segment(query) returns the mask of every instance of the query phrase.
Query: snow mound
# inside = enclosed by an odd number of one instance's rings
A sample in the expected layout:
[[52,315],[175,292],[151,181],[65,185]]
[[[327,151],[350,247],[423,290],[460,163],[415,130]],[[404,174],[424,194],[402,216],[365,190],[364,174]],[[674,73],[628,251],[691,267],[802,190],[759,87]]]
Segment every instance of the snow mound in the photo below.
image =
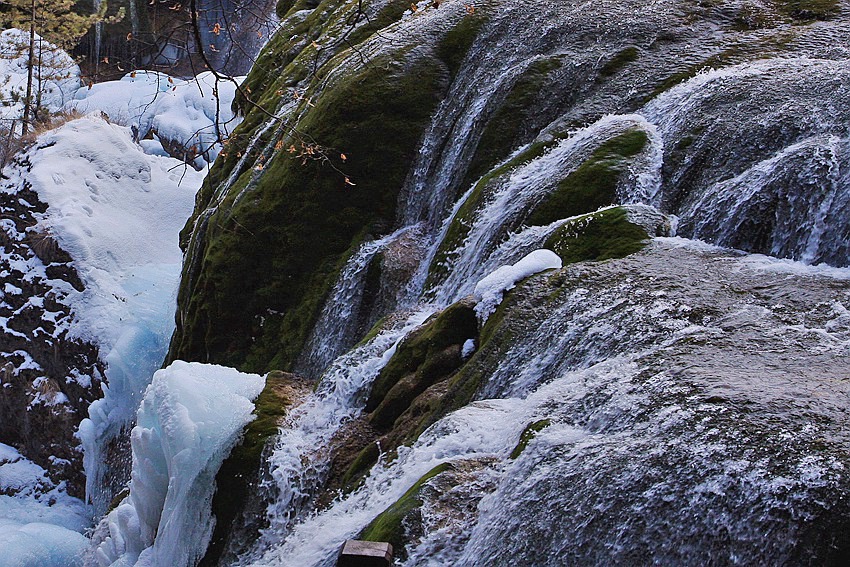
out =
[[98,546],[96,557],[100,565],[188,566],[196,564],[206,550],[213,528],[210,506],[215,487],[214,478],[221,464],[237,441],[244,426],[252,420],[253,401],[263,389],[265,381],[260,375],[244,374],[227,367],[177,361],[165,369],[157,371],[144,396],[131,437],[133,460],[129,497],[104,519],[109,533]]
[[44,469],[21,456],[19,452],[8,445],[0,444],[0,543],[0,567],[37,565],[62,567],[81,565],[83,553],[88,548],[88,540],[80,533],[88,526],[89,518],[88,511],[83,502],[67,495],[63,485],[56,485],[49,480]]
[[150,71],[133,71],[118,81],[110,81],[79,89],[74,99],[65,108],[85,113],[102,112],[114,123],[133,128],[137,140],[152,137],[160,143],[145,143],[146,150],[154,154],[162,153],[163,146],[173,156],[182,159],[188,156],[198,170],[205,162],[213,162],[220,150],[219,134],[226,138],[239,121],[230,108],[237,90],[233,81],[219,80],[210,72],[205,72],[190,80],[175,79],[164,74]]
[[[29,33],[16,29],[8,29],[0,32],[0,119],[20,119],[23,113],[28,71],[27,67],[29,44]],[[40,82],[41,102],[42,108],[52,112],[58,111],[73,98],[80,85],[80,69],[69,55],[57,47],[44,40],[36,34],[36,48],[41,52],[41,64],[34,68],[34,90]]]
[[558,269],[562,267],[562,260],[555,252],[545,249],[539,249],[530,253],[513,265],[500,267],[479,281],[474,288],[474,295],[479,300],[475,308],[476,313],[480,320],[484,321],[494,312],[503,299],[504,292],[513,288],[517,282],[529,276],[548,269]]

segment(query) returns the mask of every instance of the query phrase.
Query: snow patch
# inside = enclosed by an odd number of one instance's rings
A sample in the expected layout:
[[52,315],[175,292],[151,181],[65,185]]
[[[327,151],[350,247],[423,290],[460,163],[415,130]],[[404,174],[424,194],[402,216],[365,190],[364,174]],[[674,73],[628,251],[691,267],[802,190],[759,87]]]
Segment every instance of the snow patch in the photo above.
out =
[[503,299],[504,292],[513,288],[517,282],[529,276],[548,269],[561,269],[563,260],[551,250],[539,249],[532,252],[513,265],[500,267],[479,281],[474,288],[474,294],[478,301],[475,311],[481,321],[485,321],[496,309]]
[[[29,33],[18,29],[8,29],[0,32],[0,111],[0,119],[20,119],[23,113],[28,73],[27,69],[29,44]],[[44,40],[36,34],[35,39],[37,48],[41,47],[41,65],[35,67],[34,77],[35,85],[41,82],[41,107],[52,112],[60,110],[65,103],[71,100],[80,86],[80,69],[69,55],[57,47]]]
[[118,81],[103,82],[77,91],[75,99],[66,108],[84,113],[101,112],[107,115],[110,121],[133,129],[135,138],[139,140],[151,136],[152,140],[142,140],[142,147],[148,154],[159,155],[166,154],[160,140],[184,149],[192,156],[197,156],[192,165],[200,169],[204,163],[214,161],[220,151],[219,134],[226,138],[240,121],[231,109],[236,92],[236,83],[244,79],[219,80],[210,72],[205,72],[190,80],[175,79],[165,74],[149,71],[133,71]]
[[43,468],[26,459],[14,448],[0,443],[0,543],[0,566],[18,566],[35,565],[47,567],[70,567],[82,564],[82,557],[90,542],[81,534],[88,525],[90,516],[83,502],[67,495],[63,483],[57,486],[51,482]]

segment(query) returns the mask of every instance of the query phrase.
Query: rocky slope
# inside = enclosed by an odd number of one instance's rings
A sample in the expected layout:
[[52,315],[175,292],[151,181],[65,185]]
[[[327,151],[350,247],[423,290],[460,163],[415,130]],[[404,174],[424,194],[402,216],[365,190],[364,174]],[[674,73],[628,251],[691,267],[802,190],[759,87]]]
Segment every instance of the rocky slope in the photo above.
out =
[[[0,394],[0,441],[17,448],[28,458],[48,471],[54,481],[66,480],[73,495],[83,497],[85,483],[79,441],[73,436],[80,421],[86,416],[89,404],[99,396],[104,369],[96,345],[68,336],[75,314],[64,299],[70,289],[82,291],[83,285],[68,255],[51,235],[37,230],[35,214],[44,212],[47,207],[29,187],[18,187],[7,181],[0,191],[0,208],[3,217],[1,237],[3,246],[0,260],[3,288],[0,303],[0,361],[2,365],[2,390]],[[17,166],[26,168],[28,164],[22,163]]]
[[[231,543],[224,555],[240,564],[330,564],[345,537],[392,541],[405,564],[555,564],[674,562],[840,564],[848,555],[846,498],[847,272],[850,261],[850,114],[847,109],[850,20],[846,2],[604,2],[575,4],[538,1],[325,2],[279,2],[282,27],[262,52],[235,104],[245,117],[204,183],[181,239],[186,255],[169,358],[214,362],[263,373],[277,368],[320,380],[315,393],[290,413],[276,442],[263,456],[261,493],[268,505],[263,536]],[[500,306],[483,298],[478,281],[542,247],[556,252],[566,267],[518,283]],[[746,251],[734,253],[665,237],[672,233]]]

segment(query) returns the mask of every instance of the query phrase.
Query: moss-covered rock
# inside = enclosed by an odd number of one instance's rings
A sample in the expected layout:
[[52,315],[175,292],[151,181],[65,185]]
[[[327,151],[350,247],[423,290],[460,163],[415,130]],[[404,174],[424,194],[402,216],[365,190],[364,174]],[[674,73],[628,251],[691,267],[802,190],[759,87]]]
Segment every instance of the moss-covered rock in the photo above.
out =
[[486,20],[482,15],[474,13],[465,16],[453,27],[449,30],[437,44],[436,48],[439,57],[446,63],[452,76],[455,76],[460,68],[462,62]]
[[638,155],[645,147],[648,141],[647,133],[639,129],[631,129],[602,143],[579,167],[559,183],[556,189],[542,202],[534,208],[526,218],[525,223],[531,225],[546,225],[557,220],[594,211],[604,206],[616,204],[617,200],[617,186],[629,163],[628,159]]
[[437,466],[423,476],[397,501],[378,516],[359,534],[358,540],[388,542],[392,544],[398,558],[405,558],[404,550],[406,542],[410,540],[408,532],[412,527],[421,522],[420,509],[423,503],[420,495],[423,485],[438,475],[451,469],[451,463],[444,463]]
[[[324,147],[322,158],[305,160],[285,151],[286,142],[260,167],[246,171],[206,222],[206,234],[194,236],[202,238],[201,246],[189,253],[179,296],[182,312],[169,357],[215,362],[261,372],[270,367],[290,369],[345,259],[365,235],[386,231],[394,219],[397,196],[427,120],[445,90],[442,64],[425,54],[409,55],[399,54],[397,59],[374,60],[368,65],[343,72],[320,93],[300,121],[296,131],[307,132]],[[249,197],[236,199],[243,190],[251,192]],[[337,156],[344,151],[346,155],[344,162]]]
[[434,383],[447,377],[462,364],[461,347],[465,341],[477,338],[478,324],[474,309],[474,300],[464,300],[453,305],[434,316],[419,329],[411,333],[398,347],[394,355],[380,373],[373,384],[365,410],[372,413],[371,420],[376,426],[386,428],[391,426],[395,420],[410,404],[413,399]]
[[644,228],[629,221],[626,209],[618,206],[571,220],[556,230],[547,240],[544,245],[558,254],[566,264],[582,261],[621,258],[638,251],[644,247],[649,236]]
[[[200,565],[217,565],[225,552],[232,554],[243,550],[233,548],[239,544],[233,538],[237,535],[244,539],[243,543],[253,541],[258,535],[261,528],[261,516],[247,518],[246,503],[261,496],[257,489],[260,476],[261,455],[269,438],[277,433],[280,422],[292,406],[301,400],[313,388],[310,383],[294,375],[276,371],[267,374],[265,387],[255,401],[254,420],[245,426],[242,440],[231,452],[220,468],[216,478],[216,490],[212,502],[212,511],[216,519],[215,529],[206,553]],[[234,531],[234,526],[239,526],[239,534]]]
[[640,52],[638,48],[633,46],[629,46],[619,51],[604,64],[600,70],[600,76],[606,78],[614,75],[629,64],[637,60]]

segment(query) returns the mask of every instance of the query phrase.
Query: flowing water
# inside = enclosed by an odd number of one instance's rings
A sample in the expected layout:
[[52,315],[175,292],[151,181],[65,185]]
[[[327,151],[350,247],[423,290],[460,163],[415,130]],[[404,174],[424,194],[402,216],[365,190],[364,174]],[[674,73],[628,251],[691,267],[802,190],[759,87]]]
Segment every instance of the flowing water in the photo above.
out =
[[[400,198],[398,226],[394,234],[363,244],[346,264],[301,360],[306,373],[323,374],[317,393],[287,419],[270,459],[274,480],[270,525],[243,565],[332,565],[341,542],[356,535],[437,464],[451,462],[451,470],[426,483],[417,529],[400,555],[404,565],[659,563],[803,563],[835,560],[829,549],[846,549],[847,503],[832,496],[846,491],[850,334],[850,273],[840,267],[850,264],[850,147],[846,53],[823,39],[830,33],[815,25],[799,35],[802,57],[769,59],[703,72],[625,114],[629,84],[582,103],[577,91],[566,114],[554,106],[540,109],[540,141],[550,148],[491,179],[483,196],[462,184],[488,119],[526,70],[546,52],[567,62],[559,72],[566,85],[615,52],[601,46],[574,52],[596,11],[616,9],[602,4],[581,15],[567,7],[520,1],[501,8],[470,49],[427,131]],[[669,216],[679,235],[745,251],[748,255],[681,238],[656,238],[646,251],[617,262],[571,266],[557,275],[532,277],[515,300],[509,345],[482,347],[471,359],[486,375],[475,402],[437,422],[392,460],[382,458],[359,488],[316,510],[314,503],[330,465],[329,442],[340,427],[362,413],[370,384],[404,337],[431,314],[472,293],[479,279],[535,250],[565,219],[544,227],[523,225],[524,216],[607,139],[634,128],[647,133],[648,143],[617,186],[619,202],[651,205]],[[413,229],[424,244],[398,305],[409,310],[367,343],[342,354],[362,333],[362,306],[369,266],[393,242]],[[659,23],[637,6],[617,6],[623,23],[603,32],[614,48]],[[470,199],[477,199],[461,240],[445,244],[451,223]],[[519,456],[510,456],[527,424],[548,420]],[[698,63],[711,41],[704,39],[677,53]],[[385,35],[388,42],[415,33],[408,19]],[[445,248],[438,278],[429,277],[441,247]],[[371,323],[393,309],[368,314]],[[680,33],[700,35],[699,23]],[[818,544],[822,532],[832,543]]]

